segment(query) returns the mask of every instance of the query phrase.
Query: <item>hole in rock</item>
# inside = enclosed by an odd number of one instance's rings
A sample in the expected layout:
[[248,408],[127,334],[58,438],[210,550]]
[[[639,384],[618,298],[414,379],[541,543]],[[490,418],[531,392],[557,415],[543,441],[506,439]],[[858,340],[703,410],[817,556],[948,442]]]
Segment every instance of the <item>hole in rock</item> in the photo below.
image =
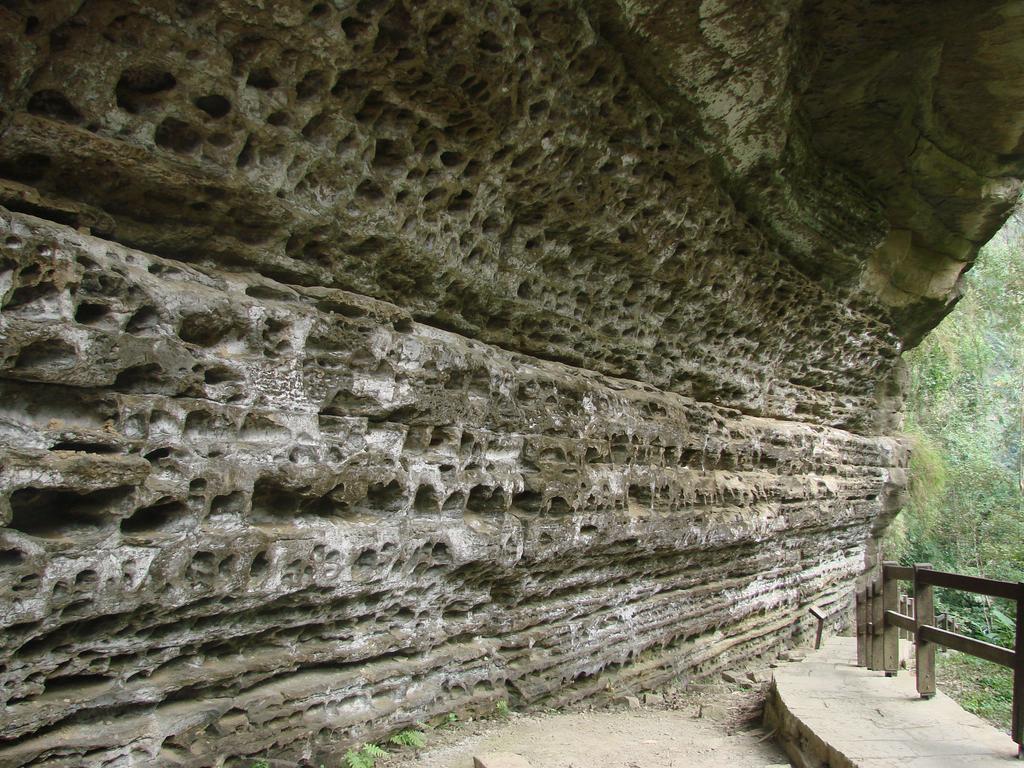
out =
[[317,70],[313,70],[306,73],[296,86],[296,94],[299,100],[305,100],[313,97],[326,86],[326,77],[323,71]]
[[130,516],[122,520],[120,526],[122,533],[130,535],[147,534],[167,531],[176,528],[189,517],[189,509],[182,503],[175,500],[138,509]]
[[98,321],[109,314],[109,307],[105,305],[96,303],[83,302],[76,308],[75,318],[76,322],[88,325]]
[[151,307],[142,307],[132,315],[127,324],[125,329],[127,333],[136,334],[144,334],[157,328],[160,321],[160,317],[157,311]]
[[456,491],[447,497],[444,502],[441,510],[446,513],[462,513],[465,509],[466,501],[466,497],[464,493],[460,491]]
[[265,417],[254,414],[247,415],[239,433],[239,438],[245,440],[278,442],[290,440],[292,436],[290,430],[276,423]]
[[111,683],[110,678],[96,674],[81,674],[58,677],[44,681],[44,694],[48,697],[81,695],[87,691],[91,692],[97,686]]
[[499,515],[505,513],[506,509],[504,492],[500,487],[494,488],[487,486],[480,485],[472,488],[466,503],[466,508],[469,513],[480,514]]
[[252,139],[251,137],[246,140],[236,159],[236,167],[243,168],[248,166],[254,161],[256,150]]
[[384,199],[385,194],[381,188],[375,183],[369,179],[365,179],[359,184],[355,190],[357,196],[369,201],[379,201]]
[[228,578],[234,570],[238,559],[236,555],[232,554],[226,557],[217,564],[217,574],[223,578]]
[[373,167],[378,168],[390,168],[398,166],[402,164],[405,154],[401,146],[398,142],[388,139],[377,139],[372,162]]
[[202,135],[197,129],[184,121],[174,117],[167,117],[158,125],[154,137],[156,144],[161,147],[180,153],[187,153],[196,149],[202,141]]
[[379,22],[374,48],[375,53],[402,47],[410,38],[412,31],[412,22],[408,13],[400,3],[395,3]]
[[213,385],[242,380],[241,375],[229,367],[221,365],[216,365],[208,368],[204,372],[204,382],[209,385]]
[[635,501],[639,505],[647,507],[651,505],[653,499],[653,495],[650,487],[631,483],[628,487],[628,495],[631,500]]
[[29,113],[67,122],[79,122],[82,118],[82,114],[71,103],[64,94],[57,90],[46,89],[34,92],[27,104],[27,109]]
[[375,483],[368,488],[365,504],[373,513],[390,513],[398,511],[404,506],[405,496],[403,489],[396,480],[392,480],[388,483]]
[[214,497],[211,503],[211,516],[218,516],[223,515],[227,516],[240,515],[245,509],[245,497],[243,493],[239,491],[235,491],[231,493],[219,495]]
[[[59,296],[60,292],[54,284],[49,282],[44,282],[32,285],[24,285],[19,287],[13,291],[5,307],[7,311],[38,301]],[[22,271],[22,277],[26,273]]]
[[485,31],[479,36],[477,44],[480,49],[490,53],[497,53],[502,51],[504,47],[494,33],[489,31]]
[[372,549],[367,549],[362,551],[356,560],[354,565],[362,567],[367,567],[376,565],[378,561],[376,551]]
[[453,446],[458,437],[457,432],[452,431],[439,427],[435,427],[430,437],[429,447],[436,449],[448,446]]
[[513,496],[513,506],[518,509],[523,511],[532,513],[539,512],[543,504],[543,494],[530,490],[526,490]]
[[269,90],[277,87],[279,83],[270,70],[266,68],[261,68],[252,71],[249,75],[247,81],[247,85],[260,90]]
[[82,493],[66,490],[26,488],[15,491],[10,498],[12,517],[9,527],[29,535],[44,538],[60,538],[79,533],[99,530],[106,520],[112,518],[133,490],[128,485]]
[[21,564],[25,559],[25,553],[17,549],[0,549],[0,566],[11,567]]
[[43,179],[50,167],[52,162],[49,157],[40,153],[23,153],[8,161],[0,161],[0,175],[25,183],[34,183]]
[[445,151],[440,154],[440,159],[443,165],[447,167],[452,167],[457,166],[464,161],[463,155],[454,151]]
[[259,285],[246,286],[245,294],[250,297],[262,300],[291,301],[296,300],[296,293],[283,288],[276,288],[271,286]]
[[345,19],[341,22],[341,26],[344,33],[349,40],[354,39],[365,33],[368,29],[368,24],[356,18],[350,17]]
[[54,367],[70,367],[76,361],[76,351],[69,343],[56,339],[35,341],[23,348],[19,353],[14,366],[15,369]]
[[183,433],[186,437],[214,438],[222,436],[233,429],[233,425],[227,416],[202,410],[191,411],[186,417]]
[[252,578],[258,578],[265,574],[269,568],[269,560],[266,551],[260,551],[252,560],[249,571]]
[[205,347],[213,346],[221,341],[235,330],[234,323],[231,319],[212,313],[196,313],[183,318],[178,334],[183,341]]
[[414,508],[418,514],[437,514],[440,507],[440,501],[433,487],[428,485],[422,485],[417,491],[414,501]]
[[137,113],[150,104],[155,102],[154,95],[174,88],[177,81],[171,73],[154,67],[137,67],[125,70],[115,87],[116,102],[119,107],[131,113]]
[[199,97],[194,102],[195,106],[214,119],[218,119],[227,115],[231,109],[231,103],[228,99],[220,95],[213,94]]
[[151,463],[152,463],[168,458],[173,454],[173,449],[169,447],[163,447],[148,452],[142,457]]
[[467,190],[463,190],[457,195],[450,199],[447,205],[448,212],[464,212],[470,209],[473,197],[472,193]]
[[111,454],[120,452],[120,448],[115,445],[82,441],[61,441],[54,444],[50,449],[54,451],[71,451],[98,454]]
[[555,516],[569,516],[573,514],[573,509],[563,497],[555,496],[550,501],[548,508],[548,514]]
[[128,367],[120,372],[115,379],[113,386],[116,389],[134,393],[157,392],[168,383],[160,365],[153,363],[148,363]]
[[251,504],[252,513],[255,519],[270,520],[277,518],[294,516],[298,513],[299,497],[295,490],[282,486],[277,479],[264,477],[257,480],[253,488]]

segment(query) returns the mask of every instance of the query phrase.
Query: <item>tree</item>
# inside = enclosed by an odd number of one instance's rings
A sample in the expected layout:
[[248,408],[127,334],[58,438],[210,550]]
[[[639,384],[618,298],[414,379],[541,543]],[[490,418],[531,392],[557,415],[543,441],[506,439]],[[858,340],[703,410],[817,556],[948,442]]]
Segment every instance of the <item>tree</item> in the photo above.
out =
[[[910,374],[905,431],[912,444],[909,501],[886,541],[889,556],[908,563],[930,561],[938,568],[1011,580],[1024,580],[1024,475],[1024,327],[1024,221],[1014,218],[983,250],[975,266],[965,277],[965,295],[959,305],[917,348],[905,354]],[[969,632],[987,640],[1004,641],[1013,634],[1007,618],[1013,610],[992,601],[961,592],[939,593],[940,609],[954,613]]]

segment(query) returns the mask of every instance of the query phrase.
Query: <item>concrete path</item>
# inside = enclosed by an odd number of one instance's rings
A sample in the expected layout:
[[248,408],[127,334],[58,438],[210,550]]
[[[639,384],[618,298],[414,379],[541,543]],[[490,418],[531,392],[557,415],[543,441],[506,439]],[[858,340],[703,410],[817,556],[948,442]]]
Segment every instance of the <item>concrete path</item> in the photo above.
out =
[[523,716],[496,723],[479,732],[466,731],[448,744],[433,745],[413,756],[382,761],[378,768],[474,768],[474,757],[479,757],[477,768],[634,768],[789,768],[789,764],[777,746],[758,731],[730,729],[722,723],[707,718],[695,719],[689,712],[648,710]]
[[1009,737],[975,716],[968,713],[940,691],[933,699],[923,700],[917,695],[913,673],[902,669],[896,678],[886,678],[882,672],[873,672],[855,666],[856,650],[854,638],[831,638],[799,664],[786,664],[775,670],[775,681],[766,714],[797,768],[973,768],[1013,768],[1024,764],[1016,760],[1016,746]]

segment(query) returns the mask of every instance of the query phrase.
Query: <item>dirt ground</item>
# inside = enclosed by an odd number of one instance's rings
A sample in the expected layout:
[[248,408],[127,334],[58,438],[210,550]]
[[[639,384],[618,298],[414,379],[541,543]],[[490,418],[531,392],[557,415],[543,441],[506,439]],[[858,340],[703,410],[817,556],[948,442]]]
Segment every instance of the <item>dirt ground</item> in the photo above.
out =
[[662,701],[634,710],[625,705],[598,711],[519,715],[462,723],[428,732],[426,748],[416,751],[408,749],[379,763],[380,768],[473,768],[473,756],[489,752],[512,752],[527,759],[532,768],[759,768],[790,765],[781,751],[760,727],[759,714],[762,690],[732,690],[722,687],[695,693],[663,695]]

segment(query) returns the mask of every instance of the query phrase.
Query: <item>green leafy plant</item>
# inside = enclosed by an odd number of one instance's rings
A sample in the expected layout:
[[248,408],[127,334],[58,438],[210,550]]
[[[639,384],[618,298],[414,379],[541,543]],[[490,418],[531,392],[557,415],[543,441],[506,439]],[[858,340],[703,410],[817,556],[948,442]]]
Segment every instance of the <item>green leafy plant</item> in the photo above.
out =
[[262,759],[258,759],[251,764],[250,768],[271,768],[268,760]]
[[398,746],[420,748],[426,744],[424,736],[420,731],[412,729],[406,729],[394,734],[389,738],[389,742]]
[[457,713],[451,712],[445,716],[445,720],[447,724],[452,724],[456,723],[459,719]]
[[1008,733],[1011,727],[1011,709],[1013,694],[1013,674],[1011,670],[954,651],[938,654],[937,678],[941,688],[959,702],[964,709],[981,717]]
[[344,762],[346,768],[374,768],[377,760],[387,755],[387,752],[379,746],[371,743],[363,745],[358,748],[350,749],[345,753]]
[[[907,565],[929,561],[936,569],[1011,581],[1024,581],[1024,433],[1024,220],[1019,212],[983,250],[974,268],[963,275],[964,295],[957,308],[914,349],[902,355],[908,366],[905,432],[913,449],[910,459],[909,486],[902,513],[889,530],[884,546],[887,557]],[[946,675],[939,675],[939,684],[967,709],[996,722],[1008,723],[1011,699],[1003,670],[950,653],[940,655]],[[1014,605],[1009,601],[953,590],[938,589],[935,596],[935,612],[954,618],[958,632],[987,642],[1011,647],[1014,633]]]
[[497,702],[495,706],[495,713],[500,717],[504,718],[509,716],[510,712],[510,708],[507,700],[502,699]]

